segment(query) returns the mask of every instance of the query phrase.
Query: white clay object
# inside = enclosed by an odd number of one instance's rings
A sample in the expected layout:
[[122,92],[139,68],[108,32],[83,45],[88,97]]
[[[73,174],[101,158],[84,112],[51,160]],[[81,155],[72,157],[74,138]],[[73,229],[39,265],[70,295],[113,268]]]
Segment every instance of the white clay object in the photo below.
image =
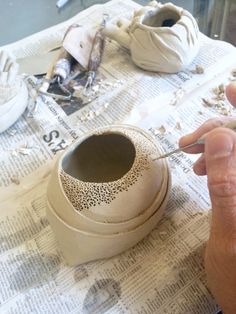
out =
[[24,82],[18,75],[18,65],[12,57],[5,51],[1,51],[0,54],[0,133],[4,131],[17,121],[24,111],[27,105],[28,99],[28,90]]
[[144,238],[155,226],[161,218],[168,199],[170,187],[170,177],[168,165],[166,160],[153,161],[153,156],[161,154],[161,150],[151,136],[140,129],[126,125],[118,126],[114,125],[96,130],[86,135],[74,143],[58,160],[54,169],[48,186],[47,197],[47,215],[60,247],[69,265],[75,265],[90,261],[113,256],[131,247]]
[[199,50],[199,29],[195,18],[186,10],[171,3],[163,4],[153,1],[134,13],[132,17],[128,18],[116,19],[106,24],[105,34],[118,42],[123,46],[130,49],[133,62],[138,66],[143,69],[151,71],[171,73],[175,73],[187,67],[193,60],[196,56]]

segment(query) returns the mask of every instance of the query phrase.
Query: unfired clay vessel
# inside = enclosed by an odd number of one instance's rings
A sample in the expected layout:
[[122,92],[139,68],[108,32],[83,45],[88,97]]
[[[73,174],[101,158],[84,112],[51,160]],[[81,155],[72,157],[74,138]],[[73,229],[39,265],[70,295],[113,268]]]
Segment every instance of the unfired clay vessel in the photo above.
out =
[[120,43],[123,46],[130,49],[132,59],[136,65],[145,70],[170,73],[174,73],[184,69],[191,63],[196,56],[199,50],[199,30],[195,18],[187,11],[171,3],[163,4],[153,1],[136,12],[129,18],[116,19],[107,24],[105,31],[106,35]]
[[161,155],[161,149],[150,136],[138,128],[123,125],[121,126],[111,126],[94,131],[86,135],[73,144],[58,160],[49,182],[47,195],[48,199],[47,214],[51,225],[65,258],[70,265],[74,265],[111,256],[118,254],[131,247],[146,236],[154,227],[162,216],[168,197],[170,186],[170,177],[167,162],[163,160],[153,161],[153,156]]
[[28,90],[25,83],[18,74],[18,65],[10,54],[2,50],[0,53],[0,133],[4,131],[17,121],[24,111],[27,105],[28,101]]

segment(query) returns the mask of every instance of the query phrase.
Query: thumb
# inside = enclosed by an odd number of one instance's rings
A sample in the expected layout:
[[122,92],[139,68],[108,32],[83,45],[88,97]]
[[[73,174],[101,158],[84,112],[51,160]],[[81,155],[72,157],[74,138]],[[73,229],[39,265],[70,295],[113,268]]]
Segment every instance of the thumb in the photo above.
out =
[[208,185],[212,206],[211,236],[216,236],[223,239],[236,237],[236,134],[231,130],[224,128],[218,128],[208,133],[206,137],[205,142],[205,149],[206,169],[208,180]]

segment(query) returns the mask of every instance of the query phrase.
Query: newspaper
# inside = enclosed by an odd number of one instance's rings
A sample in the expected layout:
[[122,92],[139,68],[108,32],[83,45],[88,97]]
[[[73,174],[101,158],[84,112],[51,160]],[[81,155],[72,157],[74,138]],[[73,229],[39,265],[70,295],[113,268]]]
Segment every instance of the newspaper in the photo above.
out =
[[[98,97],[87,103],[76,104],[70,108],[62,104],[59,105],[49,97],[42,97],[39,102],[38,110],[33,117],[27,112],[18,122],[0,136],[0,198],[1,202],[0,221],[0,313],[162,313],[215,313],[217,306],[207,286],[203,260],[204,249],[209,230],[210,203],[205,178],[195,176],[191,170],[196,157],[182,153],[169,158],[172,177],[172,185],[171,196],[163,218],[150,235],[131,249],[113,258],[89,263],[75,267],[68,267],[58,246],[45,214],[46,192],[50,172],[58,155],[82,134],[97,127],[113,123],[127,123],[136,125],[145,129],[168,151],[178,146],[179,137],[191,131],[210,117],[234,114],[234,110],[224,99],[224,108],[211,105],[209,99],[213,99],[215,95],[212,89],[221,84],[227,83],[232,69],[236,66],[234,59],[236,49],[229,44],[212,40],[201,34],[201,46],[199,54],[189,68],[177,74],[166,74],[152,73],[140,70],[132,63],[129,52],[114,42],[107,40],[103,59],[98,76],[102,90]],[[103,5],[96,5],[80,13],[68,21],[3,48],[12,52],[18,58],[44,53],[58,46],[67,27],[75,22],[86,25],[98,25],[104,13],[114,16],[121,16],[139,7],[136,3],[129,1],[113,0]],[[205,69],[203,74],[194,74],[195,65],[200,65]]]

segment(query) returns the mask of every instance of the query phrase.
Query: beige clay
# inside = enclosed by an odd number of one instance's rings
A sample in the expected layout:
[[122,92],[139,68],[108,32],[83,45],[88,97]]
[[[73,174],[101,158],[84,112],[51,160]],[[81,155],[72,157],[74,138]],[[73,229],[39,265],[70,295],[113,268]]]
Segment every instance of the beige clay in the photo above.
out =
[[153,1],[148,4],[127,18],[116,19],[107,24],[105,31],[106,35],[120,43],[123,46],[130,49],[132,59],[136,65],[145,70],[170,73],[174,73],[184,69],[191,63],[196,56],[199,50],[199,31],[197,23],[193,16],[187,11],[171,3],[163,4]]
[[1,51],[0,54],[0,133],[4,131],[14,124],[24,111],[27,105],[28,101],[28,91],[26,85],[23,81],[18,74],[18,65],[10,54],[5,51]]
[[97,130],[85,136],[72,145],[59,159],[52,174],[48,189],[48,205],[47,214],[53,230],[66,259],[70,265],[74,265],[97,259],[110,257],[120,253],[134,245],[149,233],[161,218],[167,201],[170,187],[170,177],[167,162],[163,160],[156,162],[152,160],[153,155],[161,154],[161,150],[150,136],[138,128],[122,125],[124,126],[111,126]]

